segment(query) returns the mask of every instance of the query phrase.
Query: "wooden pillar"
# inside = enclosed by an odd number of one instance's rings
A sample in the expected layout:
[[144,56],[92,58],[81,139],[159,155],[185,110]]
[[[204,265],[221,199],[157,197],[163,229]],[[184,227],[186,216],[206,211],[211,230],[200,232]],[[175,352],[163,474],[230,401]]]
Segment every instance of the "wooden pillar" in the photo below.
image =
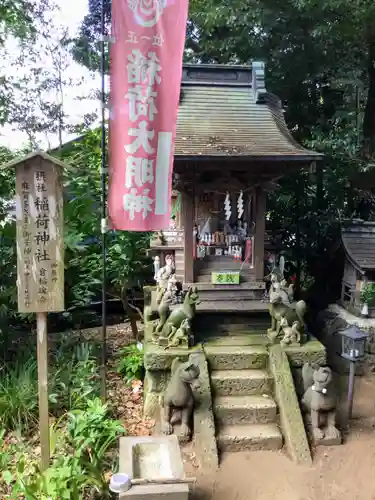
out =
[[193,197],[186,193],[181,193],[181,201],[182,221],[184,229],[184,283],[194,283],[194,271],[193,248],[193,231],[194,219],[193,215],[194,208]]
[[262,187],[257,187],[255,193],[255,221],[254,252],[255,274],[256,280],[263,280],[264,276],[264,251],[265,229],[266,196],[266,192],[264,191]]

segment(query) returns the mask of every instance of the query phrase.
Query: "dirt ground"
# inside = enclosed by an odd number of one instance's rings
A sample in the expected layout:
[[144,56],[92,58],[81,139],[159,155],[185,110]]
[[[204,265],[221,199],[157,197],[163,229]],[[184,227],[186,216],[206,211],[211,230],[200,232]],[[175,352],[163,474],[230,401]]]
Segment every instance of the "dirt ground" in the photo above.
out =
[[[270,452],[236,453],[223,456],[219,471],[212,477],[207,477],[196,469],[194,473],[197,478],[197,485],[191,496],[192,500],[375,500],[375,378],[357,378],[353,415],[353,419],[345,437],[344,445],[336,447],[320,447],[315,451],[313,467],[309,468],[294,465],[283,452]],[[346,381],[342,380],[342,391],[345,395]]]

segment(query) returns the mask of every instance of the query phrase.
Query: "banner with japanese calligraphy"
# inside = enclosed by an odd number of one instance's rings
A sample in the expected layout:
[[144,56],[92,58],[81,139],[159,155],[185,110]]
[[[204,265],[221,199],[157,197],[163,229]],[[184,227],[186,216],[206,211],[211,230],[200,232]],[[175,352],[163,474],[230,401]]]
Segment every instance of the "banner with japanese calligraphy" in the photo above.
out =
[[112,34],[110,75],[111,79],[109,141],[109,216],[113,230],[152,231],[169,227],[174,145],[182,69],[182,61],[186,30],[188,0],[112,0]]

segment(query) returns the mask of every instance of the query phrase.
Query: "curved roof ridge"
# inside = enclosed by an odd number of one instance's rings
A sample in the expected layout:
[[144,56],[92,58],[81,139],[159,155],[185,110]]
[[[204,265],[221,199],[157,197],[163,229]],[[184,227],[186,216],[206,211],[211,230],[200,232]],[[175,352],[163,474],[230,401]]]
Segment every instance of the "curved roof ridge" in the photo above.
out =
[[178,114],[175,153],[176,157],[199,157],[210,156],[221,157],[230,156],[280,158],[285,157],[297,160],[307,161],[317,160],[324,156],[319,153],[307,150],[294,139],[287,127],[281,104],[277,97],[267,91],[255,95],[251,86],[237,86],[203,85],[191,82],[188,86],[183,86],[183,97],[180,104]]

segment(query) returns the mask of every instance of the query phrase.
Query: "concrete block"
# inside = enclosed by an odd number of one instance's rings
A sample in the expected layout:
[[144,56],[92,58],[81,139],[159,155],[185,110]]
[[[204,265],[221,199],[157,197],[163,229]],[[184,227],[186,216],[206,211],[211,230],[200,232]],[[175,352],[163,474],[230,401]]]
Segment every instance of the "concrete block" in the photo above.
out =
[[194,362],[199,366],[200,372],[200,388],[195,395],[196,399],[196,407],[194,411],[194,429],[193,442],[196,452],[200,468],[206,472],[216,470],[219,464],[217,446],[215,434],[215,424],[214,420],[212,402],[210,380],[208,369],[208,365],[203,350],[195,356]]
[[283,441],[281,432],[276,424],[261,424],[259,425],[228,425],[221,428],[217,438],[220,451],[233,451],[231,452],[245,451],[276,450],[281,449]]
[[221,396],[214,399],[214,412],[216,420],[220,424],[255,424],[276,422],[277,416],[277,406],[272,397],[267,397],[259,395],[253,396]]
[[221,395],[225,396],[234,395],[241,395],[272,394],[273,382],[269,373],[264,370],[257,370],[229,370],[215,371],[211,373],[211,382],[215,395]]
[[274,378],[275,388],[275,399],[279,406],[280,422],[287,450],[293,461],[299,464],[310,465],[312,464],[311,454],[298,399],[296,393],[293,379],[287,356],[280,345],[275,345],[270,348],[270,358],[269,363],[271,372]]
[[[131,479],[182,479],[184,476],[184,470],[178,441],[176,436],[160,436],[128,437],[120,438],[120,463],[119,472],[128,474]],[[133,486],[127,491],[120,494],[120,500],[188,500],[189,488],[187,484],[167,484],[163,485],[151,484],[146,485],[137,485]]]
[[236,370],[261,369],[267,367],[268,356],[267,349],[263,346],[239,346],[211,345],[205,346],[205,351],[209,364],[211,370]]
[[309,362],[311,364],[316,364],[320,366],[326,364],[326,350],[322,343],[317,340],[313,338],[306,343],[300,346],[296,345],[283,347],[286,354],[291,367],[294,368],[298,368],[303,366],[305,362]]
[[173,360],[177,357],[181,359],[181,361],[187,361],[190,354],[196,352],[200,352],[200,346],[196,346],[188,349],[184,348],[172,348],[167,350],[163,347],[150,343],[146,343],[145,348],[144,362],[146,371],[170,370]]

